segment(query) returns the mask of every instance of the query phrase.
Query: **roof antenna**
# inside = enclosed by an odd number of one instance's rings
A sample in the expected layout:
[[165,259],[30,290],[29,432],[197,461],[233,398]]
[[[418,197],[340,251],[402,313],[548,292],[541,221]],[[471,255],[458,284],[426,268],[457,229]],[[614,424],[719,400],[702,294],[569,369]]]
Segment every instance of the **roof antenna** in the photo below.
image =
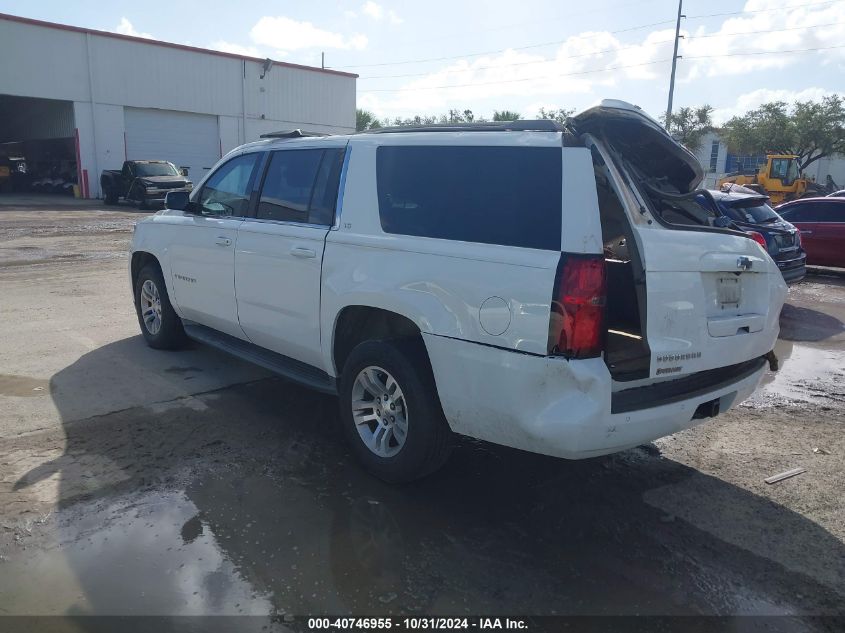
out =
[[260,79],[264,79],[264,78],[267,73],[272,68],[273,62],[270,58],[266,58],[262,64],[262,68],[263,72],[260,76]]

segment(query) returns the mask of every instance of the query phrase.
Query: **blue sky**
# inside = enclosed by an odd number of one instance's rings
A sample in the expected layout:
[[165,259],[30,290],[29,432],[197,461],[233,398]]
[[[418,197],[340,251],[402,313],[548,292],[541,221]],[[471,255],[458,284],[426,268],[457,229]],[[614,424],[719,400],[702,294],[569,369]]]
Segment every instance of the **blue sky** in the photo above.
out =
[[[442,113],[453,107],[490,117],[494,109],[511,109],[531,118],[540,107],[584,108],[604,97],[620,98],[638,104],[656,116],[665,110],[677,0],[628,0],[487,2],[358,0],[218,3],[174,0],[164,4],[91,2],[87,0],[27,2],[0,0],[0,12],[317,66],[324,50],[327,66],[358,73],[358,105],[385,117]],[[686,0],[676,90],[675,107],[708,103],[715,107],[717,122],[769,100],[809,99],[843,90],[845,71],[845,0],[784,0],[785,8],[769,0]]]

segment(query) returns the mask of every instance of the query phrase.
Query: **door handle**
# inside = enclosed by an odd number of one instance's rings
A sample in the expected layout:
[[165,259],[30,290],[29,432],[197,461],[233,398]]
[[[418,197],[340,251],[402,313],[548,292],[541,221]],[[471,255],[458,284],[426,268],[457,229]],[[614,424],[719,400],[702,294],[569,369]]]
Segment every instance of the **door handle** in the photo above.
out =
[[301,258],[312,258],[316,257],[316,251],[312,249],[301,247],[294,246],[290,250],[290,252],[293,256]]
[[812,231],[807,230],[803,230],[799,232],[802,234],[800,235],[810,235],[814,232]]
[[229,246],[233,243],[232,242],[231,238],[224,236],[218,236],[216,240],[216,244],[220,246]]

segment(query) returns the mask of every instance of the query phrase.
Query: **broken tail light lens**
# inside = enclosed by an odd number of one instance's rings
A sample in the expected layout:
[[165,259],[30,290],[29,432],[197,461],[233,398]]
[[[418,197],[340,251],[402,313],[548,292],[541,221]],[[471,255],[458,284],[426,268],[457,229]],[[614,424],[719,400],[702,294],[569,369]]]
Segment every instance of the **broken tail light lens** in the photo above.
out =
[[604,348],[604,330],[606,299],[606,271],[604,257],[600,255],[563,254],[559,265],[551,309],[549,347],[549,353],[575,359],[591,358],[600,356]]
[[760,233],[756,231],[747,231],[746,234],[752,239],[762,246],[764,250],[768,251],[768,247],[767,242],[764,236]]

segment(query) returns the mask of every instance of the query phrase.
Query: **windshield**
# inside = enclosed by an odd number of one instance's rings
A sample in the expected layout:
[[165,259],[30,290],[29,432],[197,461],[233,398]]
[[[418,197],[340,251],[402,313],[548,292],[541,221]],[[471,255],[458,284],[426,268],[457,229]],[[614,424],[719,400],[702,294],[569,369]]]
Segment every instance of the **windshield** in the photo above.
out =
[[730,218],[737,221],[755,224],[756,223],[769,223],[779,220],[778,214],[765,202],[755,200],[745,204],[739,203],[728,203],[724,202],[720,204],[722,211]]
[[179,176],[180,174],[174,165],[168,162],[164,162],[160,163],[136,163],[135,167],[137,176],[145,177],[146,176]]
[[791,185],[799,176],[799,171],[797,161],[791,158],[773,159],[771,170],[771,177],[780,179],[784,185]]

